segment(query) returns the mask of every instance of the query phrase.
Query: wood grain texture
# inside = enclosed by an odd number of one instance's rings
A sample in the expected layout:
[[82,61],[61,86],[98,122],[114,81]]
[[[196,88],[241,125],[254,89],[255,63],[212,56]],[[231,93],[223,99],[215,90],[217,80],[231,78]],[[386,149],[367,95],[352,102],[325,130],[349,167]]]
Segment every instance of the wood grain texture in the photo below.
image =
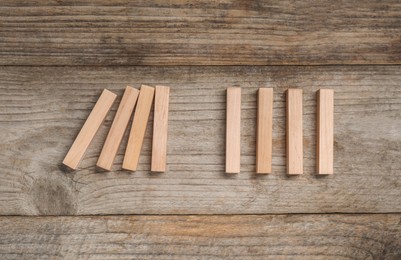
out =
[[[0,214],[45,215],[89,214],[177,214],[316,213],[339,212],[363,213],[401,212],[401,88],[401,66],[343,66],[215,67],[138,67],[1,67],[0,75]],[[168,155],[170,164],[166,174],[150,174],[152,119],[151,113],[137,172],[115,171],[104,173],[95,171],[95,165],[116,110],[115,104],[81,164],[81,169],[74,172],[63,172],[59,165],[96,101],[100,90],[107,88],[121,96],[126,85],[139,87],[139,82],[154,85],[174,86],[174,93],[170,97]],[[286,176],[285,135],[285,92],[290,87],[303,88],[304,167],[304,175],[290,177]],[[316,91],[322,88],[335,89],[334,175],[316,177]],[[255,175],[257,89],[261,87],[274,87],[273,148],[272,175]],[[229,85],[242,88],[241,175],[225,176],[225,125],[226,89]],[[123,141],[114,164],[120,167],[126,146]]]
[[241,88],[235,87],[227,87],[226,112],[226,162],[225,169],[226,173],[240,173],[241,163],[240,165],[241,157]]
[[77,169],[77,168],[89,146],[99,129],[101,125],[105,119],[113,104],[115,99],[116,99],[116,95],[106,89],[104,89],[88,117],[77,136],[72,144],[63,161],[63,164],[73,169]]
[[266,174],[268,173],[272,173],[272,156],[273,126],[273,105],[274,99],[273,92],[273,88],[261,88],[258,90],[257,117],[256,158],[256,173]]
[[120,102],[116,113],[102,149],[97,162],[96,165],[101,168],[110,171],[112,167],[114,160],[129,122],[137,100],[139,92],[137,89],[127,86],[122,97]]
[[287,168],[287,174],[292,175],[303,174],[303,119],[303,89],[291,89],[293,88],[287,90],[286,113],[286,132]]
[[358,1],[290,1],[230,1],[224,0],[210,1],[200,0],[142,1],[124,0],[110,1],[106,0],[52,1],[3,0],[0,4],[0,65],[222,65],[349,64],[401,64],[401,3],[397,0],[378,1],[374,0]]
[[154,95],[154,88],[144,85],[142,85],[139,93],[137,105],[135,111],[130,133],[126,149],[122,166],[123,169],[132,171],[136,171],[138,165],[139,159],[141,152],[149,117],[153,103]]
[[154,116],[153,125],[152,148],[151,167],[151,171],[156,172],[165,172],[167,163],[167,153],[168,131],[168,119],[169,103],[170,87],[162,86],[156,86],[155,89]]
[[317,145],[316,158],[317,174],[333,174],[333,154],[334,138],[333,140],[334,132],[334,91],[331,89],[320,89],[317,93],[317,137]]
[[75,217],[0,217],[0,259],[153,259],[239,259],[243,260],[266,259],[303,259],[307,260],[378,259],[397,260],[401,258],[401,216],[398,214],[380,215],[288,215],[264,216],[253,215],[233,216],[117,216]]

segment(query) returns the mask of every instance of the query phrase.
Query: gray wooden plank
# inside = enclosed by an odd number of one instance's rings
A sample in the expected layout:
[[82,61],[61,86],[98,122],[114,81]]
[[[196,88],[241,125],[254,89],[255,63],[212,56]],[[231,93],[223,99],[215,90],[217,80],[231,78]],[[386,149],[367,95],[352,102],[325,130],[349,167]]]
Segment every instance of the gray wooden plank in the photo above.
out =
[[374,215],[284,215],[268,216],[264,215],[218,216],[109,216],[83,217],[0,217],[0,259],[240,259],[337,259],[401,259],[401,218],[399,214],[381,215]]
[[224,0],[212,1],[174,0],[135,1],[125,0],[111,1],[105,0],[55,1],[51,0],[35,1],[25,1],[3,0],[0,4],[0,65],[224,65],[347,64],[401,64],[401,4],[399,0],[379,1],[374,0],[360,1],[290,1],[228,1]]
[[[0,75],[0,215],[7,215],[156,214],[224,214],[307,213],[342,212],[363,213],[401,212],[401,100],[401,66],[345,66],[213,67],[144,67],[131,67],[1,67]],[[161,174],[150,174],[151,123],[148,126],[138,172],[132,173],[120,171],[127,136],[118,154],[112,172],[97,172],[94,166],[119,101],[115,105],[83,161],[80,170],[73,172],[64,172],[60,164],[103,88],[107,88],[121,95],[127,83],[138,88],[141,83],[152,85],[157,84],[171,86],[168,156],[168,172]],[[315,177],[316,91],[320,88],[335,88],[335,149],[334,176]],[[304,89],[304,175],[288,178],[285,173],[285,90],[289,87],[299,87]],[[263,86],[275,88],[274,122],[273,175],[255,176],[256,90]],[[242,86],[242,145],[241,174],[229,176],[224,174],[225,128],[225,89],[230,86]]]

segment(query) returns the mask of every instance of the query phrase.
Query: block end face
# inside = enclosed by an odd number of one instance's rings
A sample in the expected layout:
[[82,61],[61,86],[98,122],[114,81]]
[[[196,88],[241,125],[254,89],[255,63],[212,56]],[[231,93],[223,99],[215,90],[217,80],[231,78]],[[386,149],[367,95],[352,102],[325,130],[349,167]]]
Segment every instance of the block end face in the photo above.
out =
[[96,165],[96,167],[102,170],[109,171],[111,171],[111,167],[112,166],[101,163],[98,162]]
[[102,94],[106,94],[110,96],[115,99],[117,96],[118,95],[114,93],[107,89],[103,89]]
[[158,173],[163,173],[167,170],[165,168],[155,167],[151,167],[151,172]]
[[272,170],[268,168],[257,168],[256,170],[256,174],[262,174],[260,175],[267,174],[271,174],[272,172]]
[[137,169],[138,168],[134,165],[130,163],[123,163],[122,168],[124,170],[135,172]]
[[72,164],[69,162],[65,160],[62,162],[62,165],[68,168],[69,169],[73,170],[77,170],[78,166],[79,165]]

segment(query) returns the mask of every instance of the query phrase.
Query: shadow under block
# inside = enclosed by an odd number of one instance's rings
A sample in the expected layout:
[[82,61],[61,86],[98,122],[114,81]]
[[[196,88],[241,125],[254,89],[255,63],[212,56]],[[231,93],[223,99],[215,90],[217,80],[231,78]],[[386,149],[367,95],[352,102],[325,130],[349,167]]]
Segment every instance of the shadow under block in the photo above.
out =
[[231,88],[227,88],[227,100],[226,123],[226,173],[240,173],[240,158],[241,148],[240,144],[241,116],[241,88],[229,87]]
[[78,166],[95,135],[104,120],[116,98],[116,94],[104,89],[98,100],[95,105],[72,145],[64,159],[63,164],[73,169],[77,169]]
[[320,89],[317,93],[317,152],[316,165],[317,169],[317,174],[333,174],[333,154],[334,132],[334,89]]
[[135,111],[131,129],[124,158],[122,168],[126,170],[135,171],[137,170],[138,163],[141,150],[147,125],[149,116],[151,109],[153,101],[154,95],[154,88],[144,85],[142,85],[140,90],[136,108]]
[[303,139],[302,116],[303,112],[302,111],[302,89],[287,89],[287,109],[286,113],[287,127],[286,131],[287,137],[287,174],[291,175],[302,174],[303,172]]
[[127,86],[125,90],[112,124],[110,129],[98,160],[96,165],[101,168],[110,171],[114,160],[117,153],[130,119],[136,103],[139,91],[137,89]]
[[256,173],[265,174],[272,172],[272,137],[273,101],[273,88],[259,88],[258,93],[257,118],[257,130],[256,165]]
[[168,129],[168,120],[169,100],[169,96],[170,88],[165,86],[156,86],[155,89],[154,115],[153,130],[151,167],[151,171],[156,172],[166,172],[167,151]]

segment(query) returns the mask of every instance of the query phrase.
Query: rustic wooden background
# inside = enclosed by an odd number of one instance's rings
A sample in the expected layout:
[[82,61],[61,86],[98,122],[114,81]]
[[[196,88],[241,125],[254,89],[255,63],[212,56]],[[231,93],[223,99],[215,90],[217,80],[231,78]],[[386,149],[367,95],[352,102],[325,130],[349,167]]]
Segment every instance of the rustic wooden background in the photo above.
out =
[[[383,1],[198,1],[175,0],[133,1],[124,0],[70,1],[48,0],[24,1],[2,0],[0,8],[0,259],[9,259],[293,259],[401,259],[401,2],[397,0]],[[112,172],[98,172],[94,166],[118,104],[116,103],[78,170],[71,172],[61,167],[61,161],[104,87],[121,95],[126,84],[139,88],[141,83],[152,85],[161,84],[171,86],[168,156],[168,172],[161,174],[150,174],[150,150],[152,125],[149,123],[138,172],[132,173],[120,170],[125,143],[121,147]],[[316,90],[320,88],[335,88],[335,175],[320,177],[315,175]],[[285,175],[285,90],[290,87],[302,88],[304,92],[304,175],[289,177]],[[274,123],[273,175],[255,176],[256,90],[260,87],[274,87]],[[241,173],[237,175],[224,174],[225,90],[229,85],[243,88]]]

